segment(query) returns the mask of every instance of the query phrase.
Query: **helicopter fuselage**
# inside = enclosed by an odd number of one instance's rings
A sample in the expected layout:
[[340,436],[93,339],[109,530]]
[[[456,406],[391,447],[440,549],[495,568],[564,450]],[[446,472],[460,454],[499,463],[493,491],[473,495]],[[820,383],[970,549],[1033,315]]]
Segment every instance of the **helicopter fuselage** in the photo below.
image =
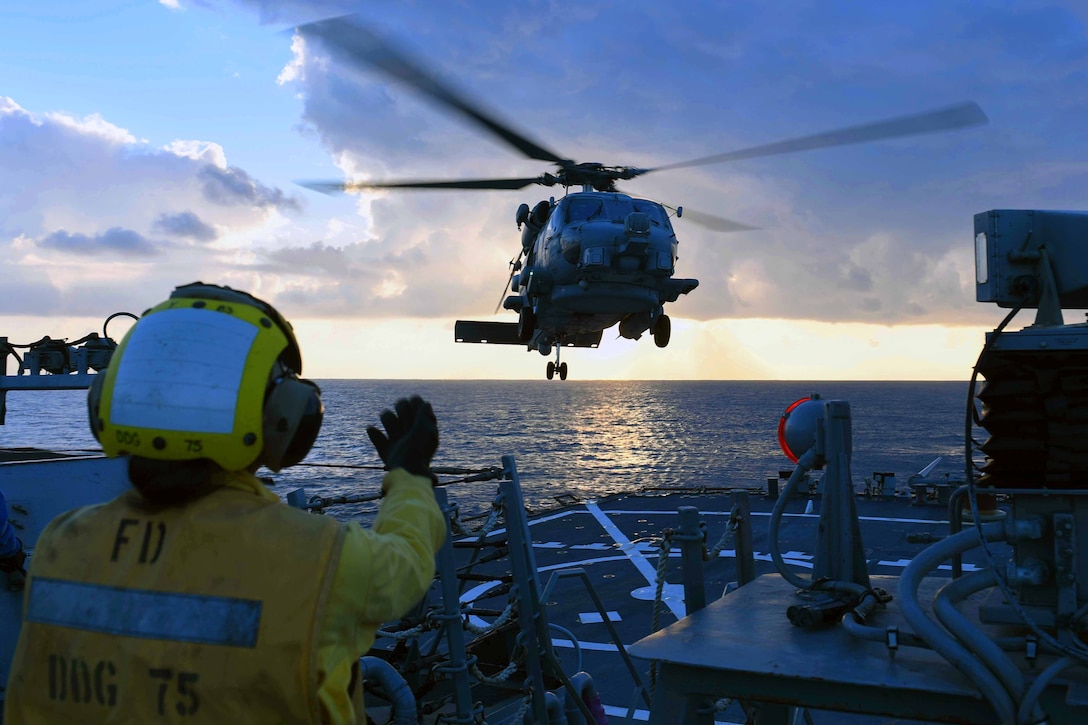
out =
[[696,288],[698,280],[673,278],[679,245],[665,208],[658,203],[615,192],[583,192],[571,194],[557,201],[543,201],[531,211],[523,204],[516,218],[522,231],[524,266],[512,279],[511,290],[515,294],[505,299],[504,307],[532,317],[535,329],[533,340],[541,346],[563,345],[565,337],[602,331],[619,323],[621,336],[636,339],[653,327],[663,313],[663,305]]

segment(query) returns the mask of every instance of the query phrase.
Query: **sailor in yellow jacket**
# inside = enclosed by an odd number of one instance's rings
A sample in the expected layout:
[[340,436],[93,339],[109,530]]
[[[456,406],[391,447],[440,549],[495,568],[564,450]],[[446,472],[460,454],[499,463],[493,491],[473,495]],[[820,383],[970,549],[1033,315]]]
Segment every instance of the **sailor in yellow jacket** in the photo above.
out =
[[381,511],[370,529],[287,507],[253,475],[261,464],[275,471],[303,460],[317,436],[324,411],[317,386],[301,377],[301,355],[290,325],[269,304],[230,288],[195,283],[176,289],[170,299],[145,313],[128,334],[88,395],[91,427],[108,456],[129,456],[131,490],[108,503],[70,511],[53,520],[37,541],[27,581],[23,625],[6,692],[5,723],[340,723],[365,722],[358,660],[372,646],[378,625],[400,616],[421,599],[434,578],[434,555],[446,537],[446,524],[433,496],[429,465],[439,440],[431,406],[417,397],[401,401],[380,416],[385,431],[367,429],[386,467]]

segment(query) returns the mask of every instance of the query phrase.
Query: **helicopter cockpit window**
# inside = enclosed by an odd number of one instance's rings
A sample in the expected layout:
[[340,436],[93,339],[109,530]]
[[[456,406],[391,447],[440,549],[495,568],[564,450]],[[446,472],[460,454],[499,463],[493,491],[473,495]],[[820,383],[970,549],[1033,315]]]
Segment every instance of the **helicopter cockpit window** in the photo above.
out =
[[600,215],[602,211],[602,204],[600,200],[595,198],[588,198],[584,199],[573,199],[568,206],[567,211],[567,221],[571,222],[587,220]]
[[655,204],[637,200],[633,202],[633,211],[640,212],[647,214],[652,225],[670,228],[660,206]]

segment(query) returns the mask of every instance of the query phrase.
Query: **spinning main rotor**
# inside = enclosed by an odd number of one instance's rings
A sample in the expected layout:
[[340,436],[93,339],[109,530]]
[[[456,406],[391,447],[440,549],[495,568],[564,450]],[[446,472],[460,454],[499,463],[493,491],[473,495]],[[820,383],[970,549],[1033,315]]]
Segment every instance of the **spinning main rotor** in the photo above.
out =
[[[550,150],[486,112],[481,105],[455,90],[404,51],[395,48],[360,23],[355,16],[343,16],[298,26],[297,32],[307,39],[317,39],[335,56],[352,67],[373,69],[413,88],[445,108],[459,113],[529,158],[552,163],[557,169],[534,177],[349,182],[319,181],[299,182],[305,187],[324,192],[346,192],[373,189],[431,189],[518,190],[532,185],[569,187],[580,186],[601,191],[617,191],[616,182],[633,179],[651,172],[692,167],[956,129],[986,123],[989,119],[975,102],[966,102],[938,110],[849,127],[734,151],[648,168],[606,165],[598,162],[576,162]],[[753,228],[709,214],[689,212],[686,219],[722,232]]]

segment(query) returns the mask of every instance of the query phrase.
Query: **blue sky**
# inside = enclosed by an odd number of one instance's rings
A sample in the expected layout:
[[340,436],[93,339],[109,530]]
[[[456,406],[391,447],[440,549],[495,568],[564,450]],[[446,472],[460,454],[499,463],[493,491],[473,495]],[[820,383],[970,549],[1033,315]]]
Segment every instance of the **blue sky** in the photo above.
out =
[[[531,176],[548,170],[380,76],[342,67],[319,47],[293,38],[293,25],[351,11],[532,138],[576,160],[653,166],[973,100],[990,116],[989,125],[947,133],[654,174],[629,183],[624,190],[757,225],[758,231],[720,236],[679,220],[680,276],[698,276],[702,286],[669,310],[679,323],[670,349],[607,339],[601,351],[577,351],[580,377],[823,377],[842,368],[842,349],[867,363],[845,369],[860,377],[952,376],[1001,313],[974,302],[971,261],[972,216],[990,208],[1086,208],[1088,152],[1083,126],[1088,98],[1088,12],[1070,2],[917,2],[900,5],[862,2],[679,3],[641,2],[314,2],[58,0],[42,8],[0,9],[0,244],[8,269],[0,280],[0,319],[8,330],[77,337],[87,330],[44,330],[42,316],[71,323],[156,303],[175,285],[201,278],[252,290],[278,305],[313,342],[319,373],[350,377],[536,377],[538,362],[519,359],[516,349],[464,349],[451,343],[454,317],[489,319],[518,241],[513,210],[556,192],[416,193],[326,197],[293,184],[298,179]],[[369,357],[335,342],[338,329],[387,362],[408,349],[415,365],[367,364]],[[782,366],[786,349],[833,363]],[[922,364],[943,350],[951,362],[939,370]]]

